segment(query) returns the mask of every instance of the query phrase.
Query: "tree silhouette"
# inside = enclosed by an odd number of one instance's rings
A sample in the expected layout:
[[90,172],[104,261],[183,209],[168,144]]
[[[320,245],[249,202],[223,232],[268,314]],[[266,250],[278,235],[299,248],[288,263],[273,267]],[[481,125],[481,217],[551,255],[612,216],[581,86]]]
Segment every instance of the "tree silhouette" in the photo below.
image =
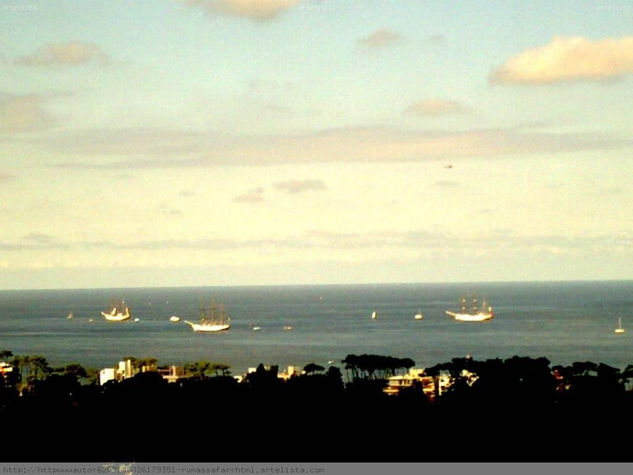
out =
[[311,374],[315,372],[320,372],[324,371],[324,367],[314,363],[308,363],[303,369],[306,374]]
[[193,374],[196,378],[200,379],[204,379],[208,373],[214,370],[211,362],[204,360],[199,361],[185,364],[185,371]]

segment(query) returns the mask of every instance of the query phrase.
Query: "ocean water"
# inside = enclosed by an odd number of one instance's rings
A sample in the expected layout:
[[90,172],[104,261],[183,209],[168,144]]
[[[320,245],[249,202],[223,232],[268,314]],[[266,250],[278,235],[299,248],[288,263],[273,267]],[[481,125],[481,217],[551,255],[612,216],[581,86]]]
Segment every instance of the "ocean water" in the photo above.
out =
[[[7,349],[18,355],[38,354],[46,357],[53,367],[75,362],[94,368],[112,367],[125,356],[158,358],[159,364],[182,364],[203,359],[230,364],[233,375],[241,374],[260,363],[302,367],[311,362],[327,367],[329,363],[342,367],[340,361],[348,354],[370,353],[412,358],[419,369],[468,355],[476,359],[507,358],[515,355],[548,358],[552,365],[586,361],[608,364],[622,369],[633,362],[633,281],[610,282],[426,284],[263,287],[222,287],[0,291],[0,350]],[[212,299],[224,305],[233,325],[229,331],[215,334],[195,334],[187,324],[168,321],[173,314],[196,322],[200,308]],[[481,323],[456,322],[444,313],[448,309],[457,309],[460,295],[475,291],[495,309],[495,319]],[[108,322],[100,314],[112,299],[124,298],[138,322]],[[619,316],[627,333],[620,335],[613,333]],[[420,310],[424,313],[423,321],[412,318]],[[374,308],[379,313],[376,321],[370,318]],[[72,321],[65,318],[71,310],[74,314]],[[251,326],[259,326],[262,331],[253,331]]]

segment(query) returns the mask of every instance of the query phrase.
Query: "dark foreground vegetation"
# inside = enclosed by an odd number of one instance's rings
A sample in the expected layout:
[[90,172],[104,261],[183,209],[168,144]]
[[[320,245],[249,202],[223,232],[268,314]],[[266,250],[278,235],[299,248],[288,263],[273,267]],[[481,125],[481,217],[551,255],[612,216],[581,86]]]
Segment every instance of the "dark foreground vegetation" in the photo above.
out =
[[463,357],[425,370],[430,378],[449,375],[451,386],[442,394],[425,394],[420,385],[414,385],[391,397],[383,393],[386,376],[413,366],[413,360],[364,355],[348,355],[341,368],[307,365],[304,374],[285,380],[278,379],[277,368],[261,366],[239,383],[225,369],[217,377],[202,373],[168,384],[157,372],[147,371],[128,379],[99,386],[86,381],[87,374],[78,364],[52,371],[43,361],[35,362],[26,377],[20,370],[0,377],[0,427],[2,431],[2,461],[22,461],[253,462],[275,461],[334,462],[458,462],[537,462],[541,461],[612,462],[633,461],[627,435],[633,421],[633,393],[626,390],[633,366],[622,371],[603,364],[580,362],[567,367],[551,367],[548,359],[520,357],[479,361]]

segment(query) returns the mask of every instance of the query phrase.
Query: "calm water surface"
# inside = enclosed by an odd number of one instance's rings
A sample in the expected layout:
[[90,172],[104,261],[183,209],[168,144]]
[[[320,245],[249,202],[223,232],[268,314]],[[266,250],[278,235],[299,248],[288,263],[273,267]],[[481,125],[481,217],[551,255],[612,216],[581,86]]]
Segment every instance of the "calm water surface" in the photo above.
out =
[[[470,354],[476,359],[518,356],[546,357],[554,364],[570,364],[575,361],[601,362],[621,368],[633,363],[633,281],[612,282],[437,284],[269,287],[238,287],[6,291],[0,292],[0,349],[8,349],[17,355],[36,354],[44,355],[53,366],[75,362],[95,368],[112,366],[125,356],[154,357],[162,364],[178,364],[203,359],[230,364],[233,374],[239,374],[260,363],[303,366],[311,361],[327,367],[329,360],[338,364],[348,354],[372,353],[412,358],[418,367],[425,367]],[[168,317],[175,315],[194,321],[198,319],[200,306],[213,299],[224,304],[233,324],[229,331],[217,334],[195,334],[186,323],[171,323]],[[447,309],[456,309],[461,294],[474,291],[486,298],[495,310],[495,319],[484,323],[459,323],[444,314]],[[138,322],[108,323],[99,313],[115,298],[124,298]],[[619,316],[628,332],[622,335],[613,334]],[[416,322],[413,317],[421,309],[425,319]],[[375,308],[379,317],[374,322],[370,315]],[[74,314],[72,321],[65,318],[71,310]],[[259,326],[262,331],[253,331],[251,326]],[[292,326],[293,330],[285,331],[283,326]]]

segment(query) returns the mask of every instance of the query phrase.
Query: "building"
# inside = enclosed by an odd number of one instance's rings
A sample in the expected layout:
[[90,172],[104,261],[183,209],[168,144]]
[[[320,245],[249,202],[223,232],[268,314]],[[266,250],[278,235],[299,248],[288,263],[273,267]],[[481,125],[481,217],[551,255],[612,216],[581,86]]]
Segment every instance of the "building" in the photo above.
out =
[[132,360],[129,359],[119,362],[117,368],[105,368],[100,371],[99,376],[99,384],[102,385],[111,380],[120,381],[134,376],[139,373],[148,372],[156,372],[169,382],[175,382],[186,376],[186,373],[184,367],[172,365],[164,368],[159,368],[154,365],[137,368],[132,364]]
[[158,368],[154,370],[159,373],[165,380],[170,383],[178,381],[181,378],[185,377],[186,373],[184,367],[172,365],[168,367],[164,368]]
[[0,362],[0,375],[4,376],[9,373],[13,372],[14,368],[13,366],[5,362]]
[[[412,387],[416,384],[419,384],[424,394],[431,399],[435,396],[435,384],[433,378],[424,374],[424,369],[415,368],[411,368],[408,372],[402,375],[396,375],[389,378],[386,386],[383,391],[388,395],[398,395],[402,389]],[[441,380],[440,387],[441,389],[443,381]]]
[[[397,395],[402,389],[412,387],[417,384],[420,386],[424,394],[433,402],[436,394],[439,395],[443,394],[451,385],[451,376],[447,371],[443,371],[438,375],[437,382],[438,387],[436,392],[436,382],[433,377],[425,375],[424,369],[419,369],[411,368],[407,374],[393,376],[388,379],[387,385],[383,391],[389,395]],[[477,378],[477,376],[463,369],[461,376],[466,379],[467,384],[472,385]]]
[[293,366],[289,366],[282,372],[277,374],[279,379],[287,380],[292,377],[294,376],[298,376],[303,373],[301,369],[299,367]]

